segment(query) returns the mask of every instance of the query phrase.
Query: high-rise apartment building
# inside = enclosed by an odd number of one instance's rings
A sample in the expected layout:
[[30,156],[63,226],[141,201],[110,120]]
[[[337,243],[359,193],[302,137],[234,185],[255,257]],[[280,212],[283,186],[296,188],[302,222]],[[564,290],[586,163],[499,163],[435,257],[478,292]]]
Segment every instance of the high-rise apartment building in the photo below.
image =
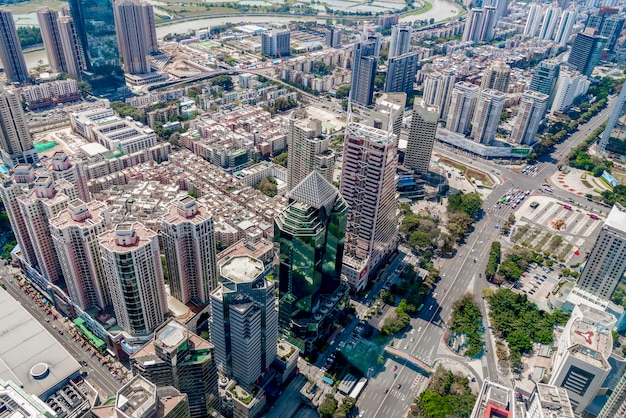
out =
[[497,61],[489,66],[484,72],[481,84],[481,89],[494,89],[504,93],[507,93],[510,80],[511,68],[505,63],[501,61]]
[[561,112],[570,106],[578,96],[586,93],[590,85],[590,82],[586,76],[576,71],[571,70],[566,67],[562,67],[559,72],[559,74],[553,95],[554,97],[550,111],[553,113],[556,112]]
[[211,341],[215,348],[216,365],[219,371],[237,381],[240,386],[247,387],[258,379],[270,367],[277,353],[278,333],[278,310],[276,309],[275,282],[266,278],[264,262],[246,255],[227,258],[220,266],[221,285],[211,293],[211,312],[210,329]]
[[388,56],[390,58],[398,56],[403,55],[411,51],[412,26],[408,25],[397,25],[392,28],[392,31]]
[[565,389],[541,383],[537,383],[535,391],[531,397],[526,417],[529,418],[575,418],[567,392]]
[[106,203],[95,201],[85,203],[79,200],[74,200],[68,203],[67,208],[49,220],[51,235],[70,297],[74,303],[84,310],[95,307],[103,310],[111,306],[111,298],[97,239],[98,235],[106,231],[112,225]]
[[165,286],[162,269],[157,234],[138,222],[131,224],[118,224],[115,229],[104,232],[99,237],[100,251],[102,255],[104,268],[110,290],[116,318],[120,327],[132,336],[142,336],[151,334],[154,330],[164,322],[167,309]]
[[623,278],[626,271],[626,208],[616,203],[607,217],[594,246],[577,283],[578,287],[598,297],[609,300],[618,284]]
[[384,89],[385,92],[400,92],[409,93],[413,91],[414,84],[417,71],[419,57],[417,52],[409,52],[405,54],[389,58],[387,74]]
[[439,118],[443,119],[447,117],[452,96],[452,92],[455,86],[456,77],[454,71],[449,69],[442,72],[432,72],[427,75],[424,84],[424,90],[423,99],[426,104],[430,106],[436,106],[439,110]]
[[472,132],[471,137],[477,142],[487,145],[491,144],[495,136],[499,124],[501,113],[503,108],[506,95],[500,91],[492,89],[486,89],[481,92],[477,102],[476,111],[474,112]]
[[466,135],[469,131],[480,89],[479,87],[473,84],[464,81],[456,83],[452,91],[446,126],[449,131],[455,132]]
[[597,417],[598,418],[610,418],[626,416],[626,374],[624,374],[618,382],[614,389],[612,391]]
[[148,57],[150,53],[150,43],[148,25],[149,24],[144,13],[145,7],[136,0],[116,0],[113,4],[116,31],[119,50],[125,72],[129,74],[143,74],[151,72],[151,69]]
[[611,332],[616,322],[615,316],[580,303],[574,307],[571,317],[565,326],[558,344],[557,351],[553,358],[553,366],[549,384],[558,387],[566,389],[573,409],[577,415],[583,412],[596,396],[611,369],[608,359],[611,354],[613,343]]
[[511,136],[511,141],[518,144],[527,145],[533,145],[536,141],[536,136],[539,126],[545,115],[548,102],[548,95],[530,90],[523,93],[522,98],[514,124]]
[[290,31],[287,29],[283,30],[275,30],[263,32],[261,35],[262,47],[262,53],[268,56],[282,58],[290,55]]
[[530,5],[526,23],[524,29],[523,34],[528,37],[533,37],[537,35],[543,18],[543,14],[544,10],[540,2],[534,2]]
[[[398,233],[396,187],[397,149],[398,135],[392,131],[393,123],[389,122],[385,125],[381,122],[369,126],[349,118],[346,128],[344,147],[344,163],[342,169],[340,192],[349,207],[343,268],[342,272],[347,278],[349,284],[356,291],[363,290],[370,277],[374,278],[379,268],[396,248]],[[403,113],[404,103],[389,106],[388,121],[395,120],[398,112]]]
[[550,96],[549,102],[551,103],[557,80],[559,76],[560,64],[558,61],[552,60],[543,60],[536,67],[528,90],[530,90],[542,93]]
[[57,25],[63,53],[65,59],[66,71],[69,74],[80,80],[82,77],[82,72],[87,69],[86,65],[85,54],[77,33],[73,18],[71,16],[63,15],[58,18]]
[[82,47],[86,60],[82,78],[91,85],[96,95],[113,94],[126,89],[124,76],[120,63],[120,58],[114,20],[113,5],[112,0],[70,0],[69,4],[77,36]]
[[157,386],[173,386],[188,397],[191,418],[203,418],[211,416],[211,410],[219,405],[218,378],[213,345],[187,329],[184,325],[174,320],[170,320],[155,331],[154,338],[131,356],[130,362],[134,374],[142,376]]
[[154,14],[154,10],[152,4],[145,2],[141,2],[141,6],[143,15],[144,29],[145,33],[144,36],[146,40],[148,47],[148,52],[152,54],[153,53],[159,53],[158,45],[158,41],[156,31],[156,26]]
[[322,125],[321,121],[310,117],[306,114],[306,110],[293,112],[289,122],[289,128],[287,136],[288,146],[288,190],[291,190],[313,171],[317,171],[329,182],[333,182],[333,173],[335,161],[335,153],[329,148],[330,140],[327,136],[322,134]]
[[484,16],[483,9],[479,8],[472,8],[468,12],[464,29],[462,37],[462,41],[465,42],[473,41],[475,43],[479,43],[482,39],[482,35]]
[[555,4],[551,4],[545,11],[543,15],[542,24],[539,33],[539,39],[544,40],[554,40],[555,31],[561,14],[561,9]]
[[587,76],[590,76],[593,70],[601,58],[603,51],[607,44],[608,38],[597,35],[595,29],[588,29],[577,34],[572,46],[569,57],[567,62],[569,66]]
[[33,146],[32,136],[27,126],[22,106],[20,93],[16,89],[0,87],[0,157],[9,168],[19,163],[37,163],[39,159],[38,155]]
[[28,69],[26,65],[20,42],[15,25],[12,12],[6,10],[0,9],[0,58],[6,75],[9,82],[18,83],[22,83],[30,80]]
[[371,36],[367,39],[356,43],[354,46],[350,95],[350,100],[354,103],[364,106],[368,106],[372,104],[373,99],[374,85],[377,68],[380,49],[380,33],[375,36]]
[[626,126],[623,117],[626,112],[626,89],[622,88],[620,94],[617,99],[610,117],[598,145],[599,150],[603,153],[609,151],[624,154],[622,147],[616,147],[612,145],[615,140],[617,144],[621,144],[626,138]]
[[576,22],[578,15],[577,10],[569,9],[562,12],[561,17],[554,36],[554,41],[562,45],[565,45],[571,36],[573,27]]
[[334,27],[330,27],[326,32],[326,45],[331,47],[333,48],[337,48],[341,46],[341,42],[342,34],[341,30]]
[[217,288],[218,282],[216,260],[216,244],[214,227],[212,217],[207,208],[199,203],[191,196],[184,196],[174,201],[170,206],[168,212],[161,220],[161,236],[164,249],[171,295],[186,304],[191,302],[199,306],[209,303],[211,292]]
[[599,35],[607,38],[607,43],[606,47],[610,50],[614,48],[617,40],[620,36],[625,20],[619,13],[619,9],[614,9],[603,7],[601,9],[591,12],[588,16],[585,29],[591,28],[596,30]]
[[72,162],[69,157],[62,151],[56,151],[50,160],[48,168],[56,181],[62,179],[67,181],[75,187],[78,198],[84,202],[89,202],[91,199],[87,184],[87,175],[85,172],[84,166],[81,161]]
[[279,283],[279,326],[281,334],[304,353],[313,352],[316,342],[328,335],[334,320],[334,308],[342,297],[342,283],[340,279],[344,247],[348,209],[346,203],[337,190],[317,172],[314,171],[290,192],[290,205],[275,217],[274,237],[279,247],[278,279]]
[[498,16],[498,12],[495,6],[484,5],[483,10],[483,16],[481,34],[481,41],[490,42],[494,37],[494,32],[497,22]]
[[439,116],[438,108],[428,106],[424,103],[416,100],[414,103],[404,163],[405,166],[420,174],[425,174],[428,172]]
[[48,7],[44,7],[37,10],[37,17],[43,42],[46,52],[51,70],[54,72],[67,72],[67,66],[65,63],[65,56],[63,49],[58,26],[58,21],[59,15],[57,11],[51,11]]

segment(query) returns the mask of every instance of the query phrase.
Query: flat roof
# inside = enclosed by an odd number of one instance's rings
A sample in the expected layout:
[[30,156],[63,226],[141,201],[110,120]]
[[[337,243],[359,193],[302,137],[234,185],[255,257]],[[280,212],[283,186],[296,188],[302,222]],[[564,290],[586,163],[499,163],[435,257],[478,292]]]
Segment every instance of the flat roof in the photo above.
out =
[[[4,290],[0,288],[0,379],[7,381],[12,381],[23,387],[24,391],[38,396],[44,394],[79,371],[81,366],[38,321]],[[33,376],[41,374],[37,379]]]
[[232,257],[220,266],[220,272],[223,277],[236,283],[251,282],[262,274],[264,270],[264,266],[261,261],[252,257],[245,255]]
[[91,157],[99,154],[103,154],[108,152],[109,151],[106,147],[96,142],[92,142],[94,143],[91,143],[80,146],[80,149],[86,154]]

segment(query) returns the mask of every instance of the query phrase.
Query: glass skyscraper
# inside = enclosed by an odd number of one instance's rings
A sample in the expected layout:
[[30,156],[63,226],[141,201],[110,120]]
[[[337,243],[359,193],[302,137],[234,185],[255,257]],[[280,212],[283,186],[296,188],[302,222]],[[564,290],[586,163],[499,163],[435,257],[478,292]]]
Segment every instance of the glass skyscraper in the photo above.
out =
[[92,87],[95,95],[111,94],[125,88],[125,80],[121,66],[115,27],[112,0],[68,0],[78,36],[86,56],[86,69],[83,73],[83,77]]

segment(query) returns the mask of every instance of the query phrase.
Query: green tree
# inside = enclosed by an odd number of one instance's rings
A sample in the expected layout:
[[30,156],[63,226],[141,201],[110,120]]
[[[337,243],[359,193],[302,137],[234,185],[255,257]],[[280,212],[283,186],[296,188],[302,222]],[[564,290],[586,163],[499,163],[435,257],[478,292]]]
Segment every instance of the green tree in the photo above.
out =
[[273,162],[284,167],[287,167],[288,157],[288,153],[287,151],[283,151],[283,152],[275,157],[274,156]]
[[337,88],[335,95],[336,98],[341,99],[348,97],[350,89],[350,85],[344,85]]
[[274,178],[270,177],[266,177],[260,181],[256,187],[259,190],[265,195],[269,197],[274,197],[277,193],[277,182]]
[[326,398],[320,405],[317,410],[317,411],[322,418],[331,418],[336,411],[338,402],[337,401],[332,394],[326,394]]
[[17,31],[18,37],[22,48],[27,48],[34,45],[43,44],[40,28],[36,26],[17,26]]

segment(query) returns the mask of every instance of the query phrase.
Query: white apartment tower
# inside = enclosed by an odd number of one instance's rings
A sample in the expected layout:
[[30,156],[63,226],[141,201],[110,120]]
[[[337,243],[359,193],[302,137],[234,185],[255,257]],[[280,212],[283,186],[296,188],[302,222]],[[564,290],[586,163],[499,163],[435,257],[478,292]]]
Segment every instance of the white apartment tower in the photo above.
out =
[[464,81],[455,84],[452,91],[446,126],[447,130],[465,135],[469,130],[479,93],[480,88],[473,84]]
[[289,130],[287,135],[288,147],[288,190],[291,190],[313,171],[317,171],[327,180],[332,183],[335,158],[334,152],[329,147],[329,138],[322,135],[322,124],[320,120],[307,117],[306,110],[293,112],[289,122]]
[[404,163],[406,167],[413,169],[416,173],[425,174],[428,172],[438,121],[439,113],[437,108],[428,106],[424,103],[416,100],[414,103]]
[[544,40],[554,40],[555,31],[557,26],[558,21],[561,13],[561,9],[555,4],[551,4],[545,11],[543,17],[542,24],[541,28],[539,32],[539,39]]
[[118,323],[122,329],[131,335],[143,336],[151,334],[154,330],[164,322],[167,309],[165,286],[159,252],[159,246],[157,234],[138,222],[130,224],[118,224],[114,230],[107,231],[99,236],[100,251],[102,255],[104,268],[110,288],[113,306]]
[[577,283],[578,287],[602,299],[609,300],[618,284],[623,279],[626,268],[626,208],[616,203],[607,217],[580,277]]
[[524,29],[523,34],[528,37],[533,37],[537,35],[540,27],[543,16],[543,8],[540,2],[534,2],[529,6],[529,11]]
[[481,89],[494,89],[507,94],[510,79],[511,69],[507,64],[501,61],[497,61],[488,67],[484,72],[481,84]]
[[451,70],[445,70],[442,72],[433,72],[427,75],[426,79],[424,82],[424,94],[423,98],[426,104],[430,106],[436,106],[439,110],[439,118],[442,119],[447,115],[456,79],[455,73]]
[[529,90],[523,93],[522,98],[511,135],[511,141],[518,144],[531,145],[535,143],[535,138],[541,121],[545,115],[548,102],[549,96],[545,94]]
[[590,85],[590,82],[586,76],[574,70],[569,70],[566,66],[561,66],[560,72],[556,84],[554,91],[554,99],[550,110],[551,113],[560,112],[564,110],[570,106],[578,96],[586,93]]
[[481,91],[473,120],[472,137],[476,142],[487,145],[491,144],[495,136],[499,124],[501,112],[503,108],[506,95],[500,91],[491,89]]
[[207,304],[210,299],[210,294],[218,285],[216,258],[216,244],[214,226],[212,217],[207,208],[199,203],[191,196],[184,196],[172,202],[168,212],[161,221],[161,235],[166,259],[171,295],[185,304],[191,302],[199,306]]
[[572,9],[567,10],[563,11],[554,37],[554,41],[562,45],[565,45],[571,36],[573,27],[576,22],[578,15],[577,11]]
[[111,298],[98,243],[98,235],[106,231],[112,225],[106,203],[95,201],[87,203],[80,200],[74,200],[68,203],[67,208],[49,220],[51,235],[70,296],[73,302],[84,310],[94,307],[104,310],[111,305]]

